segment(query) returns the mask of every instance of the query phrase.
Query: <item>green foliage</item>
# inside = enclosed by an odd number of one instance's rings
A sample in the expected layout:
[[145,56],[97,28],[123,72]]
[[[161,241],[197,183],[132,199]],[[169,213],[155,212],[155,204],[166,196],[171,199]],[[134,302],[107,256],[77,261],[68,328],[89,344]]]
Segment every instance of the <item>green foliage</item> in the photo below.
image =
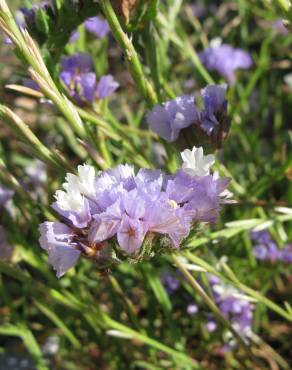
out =
[[[38,8],[34,29],[28,29],[39,45],[46,67],[41,66],[38,51],[32,55],[28,48],[30,40],[17,33],[16,25],[3,16],[17,35],[16,60],[12,46],[1,47],[0,166],[0,182],[15,191],[13,212],[1,211],[1,221],[13,250],[12,258],[0,261],[0,346],[2,351],[13,352],[15,348],[33,359],[38,369],[109,369],[113,370],[146,369],[222,369],[289,368],[288,361],[291,354],[288,332],[292,314],[289,285],[291,278],[291,265],[256,261],[252,253],[253,245],[249,236],[250,230],[267,228],[280,248],[292,241],[292,137],[290,119],[292,112],[291,82],[287,76],[291,71],[292,34],[282,34],[270,25],[280,17],[289,18],[288,2],[272,1],[202,2],[207,11],[202,18],[194,16],[193,1],[139,1],[127,23],[107,0],[89,1],[53,0],[53,10]],[[209,311],[202,299],[181,275],[177,275],[182,284],[178,291],[171,295],[162,283],[160,274],[167,272],[178,273],[171,260],[164,252],[169,246],[168,240],[154,248],[161,255],[142,264],[122,264],[112,271],[99,272],[92,262],[84,259],[60,280],[56,278],[38,241],[38,225],[46,219],[54,220],[55,216],[50,208],[55,190],[61,188],[66,173],[85,161],[100,170],[122,163],[132,163],[137,167],[154,168],[153,145],[163,144],[167,154],[165,169],[174,172],[180,161],[178,149],[161,141],[145,126],[145,113],[158,101],[162,102],[183,93],[195,94],[209,82],[223,83],[222,77],[205,70],[197,54],[219,35],[225,42],[251,52],[254,64],[250,71],[239,71],[236,82],[228,91],[229,109],[232,125],[229,138],[218,156],[216,168],[221,175],[233,178],[230,187],[238,204],[224,205],[218,224],[195,228],[183,244],[180,253],[193,268],[191,276],[204,283],[209,272],[242,291],[256,306],[253,330],[256,340],[249,346],[253,356],[249,357],[241,345],[229,353],[217,355],[224,344],[224,322],[216,333],[207,333],[205,324]],[[111,72],[122,85],[111,101],[106,100],[91,107],[80,107],[69,101],[58,77],[60,56],[77,52],[88,52],[93,56],[97,76]],[[112,30],[107,39],[95,39],[85,34],[82,24],[86,18],[97,14],[107,18]],[[28,178],[26,166],[36,157],[47,165],[47,178],[39,187],[44,191],[38,194]],[[22,85],[22,76],[31,76],[42,81],[40,97],[24,99],[24,90],[15,89],[15,84]],[[43,345],[51,335],[60,338],[58,353],[47,357],[42,352]],[[201,310],[196,317],[187,314],[187,305],[191,302],[198,304]],[[70,34],[79,27],[81,38],[73,44],[67,44]],[[141,257],[150,256],[153,250],[147,240],[141,251]],[[54,107],[40,104],[44,98],[52,100]],[[4,89],[5,84],[14,85],[14,92]],[[262,363],[256,366],[253,355]],[[21,4],[13,2],[14,11]],[[220,3],[214,11],[214,3]]]

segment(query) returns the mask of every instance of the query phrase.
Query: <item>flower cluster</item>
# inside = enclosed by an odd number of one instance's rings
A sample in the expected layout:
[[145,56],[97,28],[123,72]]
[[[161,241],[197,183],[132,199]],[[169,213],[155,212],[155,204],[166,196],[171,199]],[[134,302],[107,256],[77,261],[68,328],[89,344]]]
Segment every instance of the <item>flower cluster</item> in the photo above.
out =
[[112,75],[103,75],[97,83],[96,75],[93,71],[93,61],[89,54],[75,54],[71,56],[63,58],[62,63],[62,70],[60,74],[61,79],[67,88],[71,97],[80,105],[91,104],[96,100],[104,99],[115,91],[119,86],[118,82],[115,81]]
[[[218,306],[223,315],[229,320],[232,326],[238,333],[242,338],[243,340],[248,341],[250,336],[252,332],[252,326],[254,305],[248,301],[246,296],[245,296],[239,291],[231,285],[225,284],[217,277],[213,275],[209,275],[208,279],[211,289],[214,300]],[[207,328],[212,329],[208,331],[216,331],[216,325],[212,318],[208,321]],[[231,335],[228,341],[228,343],[232,347],[236,344],[236,340]]]
[[[214,300],[224,317],[229,320],[234,329],[241,335],[243,340],[248,341],[251,333],[252,333],[252,326],[254,305],[249,301],[247,297],[231,285],[224,284],[219,278],[212,274],[208,274],[208,280],[210,287],[212,296]],[[161,280],[165,288],[169,295],[172,295],[180,289],[181,285],[180,280],[171,273],[165,271],[161,276]],[[185,311],[191,316],[196,315],[199,311],[199,307],[193,300],[193,298],[187,295],[185,298],[188,303]],[[206,321],[205,328],[208,332],[214,332],[217,328],[217,323],[212,313],[208,312],[205,316]],[[236,341],[232,334],[228,332],[225,337],[225,343],[224,350],[230,350],[236,345]]]
[[158,170],[140,169],[136,175],[133,167],[128,165],[120,165],[116,168],[101,172],[96,175],[93,167],[86,165],[78,166],[78,175],[67,174],[66,181],[63,185],[64,190],[58,190],[55,195],[56,200],[51,207],[62,217],[62,222],[45,222],[40,227],[41,236],[40,241],[41,246],[49,252],[49,261],[57,271],[57,276],[62,276],[68,269],[74,265],[81,254],[99,261],[111,263],[124,257],[138,260],[143,257],[151,256],[156,252],[170,248],[179,248],[184,238],[188,236],[192,227],[198,222],[214,222],[218,217],[221,203],[225,202],[228,195],[225,190],[229,182],[228,178],[218,178],[218,174],[211,175],[209,169],[213,161],[212,156],[203,157],[202,148],[195,148],[191,151],[186,151],[182,154],[185,159],[182,168],[173,175],[167,175]]
[[253,63],[251,56],[245,51],[238,48],[234,48],[227,44],[221,44],[221,40],[218,43],[216,39],[215,42],[211,43],[211,46],[207,48],[199,54],[199,56],[202,62],[209,71],[216,71],[227,80],[229,84],[234,84],[235,80],[235,74],[236,70],[241,69],[250,69]]
[[229,129],[229,120],[227,114],[227,101],[225,97],[226,93],[227,85],[224,84],[220,85],[209,85],[200,91],[204,106],[204,109],[200,111],[196,106],[195,101],[195,97],[191,95],[182,95],[173,100],[155,106],[147,115],[147,121],[153,131],[168,142],[173,142],[178,139],[187,141],[187,143],[183,143],[183,147],[190,146],[199,143],[205,143],[212,147],[220,147],[227,136]]
[[275,241],[271,238],[270,234],[266,231],[260,231],[256,232],[251,232],[251,239],[257,243],[253,249],[253,253],[255,257],[259,260],[273,262],[279,261],[287,263],[292,263],[292,244],[286,245],[283,249],[279,249]]

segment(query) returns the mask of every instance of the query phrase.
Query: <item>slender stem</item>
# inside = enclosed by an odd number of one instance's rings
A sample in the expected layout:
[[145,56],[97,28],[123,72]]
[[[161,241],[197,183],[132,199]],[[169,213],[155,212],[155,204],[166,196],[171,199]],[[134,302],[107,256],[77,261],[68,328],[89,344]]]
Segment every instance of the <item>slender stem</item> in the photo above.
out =
[[143,334],[136,331],[112,319],[108,316],[106,314],[102,314],[102,318],[105,325],[108,329],[112,329],[117,330],[124,334],[128,335],[137,340],[156,349],[156,350],[161,351],[173,357],[173,359],[182,364],[190,366],[195,369],[202,369],[200,365],[193,359],[186,354],[173,349],[154,339],[150,338],[147,334]]
[[118,295],[122,300],[127,311],[129,317],[133,323],[135,325],[136,329],[141,330],[141,327],[137,318],[137,314],[134,306],[132,302],[124,293],[124,292],[116,278],[111,274],[108,274],[107,276],[115,293],[119,294]]
[[127,59],[129,67],[129,71],[138,88],[140,92],[144,97],[150,107],[157,103],[157,97],[155,92],[152,86],[146,78],[143,68],[141,64],[137,53],[135,49],[133,44],[128,36],[123,30],[119,21],[115,13],[109,0],[100,0],[99,4],[111,28],[113,34],[116,40],[120,46],[123,50]]
[[258,362],[258,359],[256,359],[250,349],[246,344],[241,337],[228,321],[222,314],[220,310],[215,303],[207,294],[201,286],[191,274],[180,261],[173,253],[172,258],[178,268],[194,290],[199,294],[202,299],[213,313],[217,320],[223,324],[236,338],[240,344],[245,350],[249,357],[253,361]]

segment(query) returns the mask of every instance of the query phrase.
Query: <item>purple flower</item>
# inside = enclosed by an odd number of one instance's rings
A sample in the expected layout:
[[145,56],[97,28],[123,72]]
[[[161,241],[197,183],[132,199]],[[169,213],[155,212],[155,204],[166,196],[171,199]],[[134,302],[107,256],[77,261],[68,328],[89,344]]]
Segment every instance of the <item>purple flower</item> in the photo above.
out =
[[79,32],[76,30],[77,31],[73,31],[71,34],[68,42],[71,43],[75,42],[79,40],[80,36]]
[[264,245],[258,245],[253,248],[253,254],[256,259],[261,260],[266,260],[268,257],[268,250],[266,246]]
[[111,75],[103,76],[97,84],[95,72],[92,72],[93,66],[92,58],[87,54],[76,54],[62,59],[62,70],[60,74],[60,78],[68,89],[70,95],[79,105],[92,104],[95,99],[102,99],[113,93],[118,88],[119,84],[115,81]]
[[285,247],[283,250],[279,251],[279,259],[284,262],[287,263],[292,263],[292,244],[290,244],[286,246]]
[[205,325],[206,330],[211,333],[215,331],[217,329],[217,325],[215,321],[211,320],[209,320]]
[[267,231],[263,230],[264,231],[251,232],[250,235],[251,239],[257,243],[258,243],[253,249],[253,254],[255,258],[262,261],[266,261],[273,262],[280,261],[288,263],[292,263],[292,250],[291,245],[287,245],[283,250],[279,249],[275,241],[271,237]]
[[204,104],[204,108],[201,112],[196,106],[194,96],[180,96],[175,99],[156,106],[148,113],[146,118],[148,123],[154,132],[164,139],[170,142],[176,141],[179,137],[180,142],[188,141],[183,146],[183,148],[195,145],[199,146],[205,143],[212,147],[220,148],[223,142],[226,138],[229,130],[230,124],[227,114],[227,105],[226,94],[227,84],[220,85],[209,85],[201,90],[201,96]]
[[23,86],[24,86],[33,90],[40,91],[40,88],[38,84],[33,80],[29,78],[24,78],[23,81]]
[[96,92],[99,99],[103,99],[108,96],[112,94],[119,86],[119,82],[115,81],[112,75],[105,75],[101,77],[97,85],[97,89]]
[[252,326],[254,305],[250,303],[247,299],[242,293],[232,286],[223,283],[216,277],[209,275],[209,283],[211,287],[212,294],[215,301],[225,318],[229,320],[234,329],[241,335],[244,340],[248,341],[250,335],[252,331]]
[[198,306],[196,304],[192,303],[188,305],[187,308],[187,313],[191,316],[193,316],[197,314],[198,312]]
[[282,19],[278,19],[273,22],[272,23],[272,24],[268,26],[269,28],[271,27],[280,34],[284,36],[290,35],[289,34],[289,30],[285,26]]
[[150,126],[154,132],[155,132],[164,139],[170,142],[177,140],[180,130],[191,125],[195,122],[197,115],[195,104],[195,99],[193,96],[183,95],[173,100],[164,103],[160,105],[156,105],[147,115],[147,122]]
[[53,266],[56,271],[57,278],[63,276],[65,272],[75,265],[81,253],[78,249],[76,243],[74,243],[74,234],[71,228],[64,224],[59,222],[45,222],[40,225],[39,230],[41,235],[39,240],[41,247],[47,251],[49,255],[49,263]]
[[107,35],[110,30],[110,28],[107,22],[100,17],[98,16],[93,17],[89,18],[84,22],[86,30],[94,35],[98,38],[103,38]]
[[208,70],[217,72],[225,78],[232,85],[235,81],[235,74],[236,70],[241,69],[247,69],[251,68],[252,64],[252,59],[249,53],[238,48],[233,48],[232,46],[225,44],[217,44],[207,48],[199,55],[202,62]]
[[172,274],[168,272],[166,272],[162,274],[161,279],[162,282],[169,295],[173,294],[180,286],[180,281]]
[[267,244],[272,240],[270,234],[266,230],[262,230],[260,231],[252,231],[250,234],[250,238],[254,241],[255,241],[261,244]]
[[[224,85],[209,85],[205,88],[201,90],[201,94],[203,98],[204,104],[204,110],[200,114],[200,122],[198,123],[203,130],[210,136],[215,127],[224,122],[227,116],[227,101],[225,97],[226,93],[227,85],[223,84]],[[230,129],[228,127],[226,130]]]
[[[150,256],[154,252],[153,248],[160,245],[163,240],[164,248],[179,248],[181,243],[188,235],[194,223],[202,221],[207,222],[214,221],[218,215],[221,201],[222,193],[228,184],[229,179],[219,179],[211,175],[194,177],[180,170],[174,175],[168,176],[157,170],[140,169],[136,175],[132,166],[126,165],[120,165],[113,169],[101,172],[97,176],[92,166],[78,166],[78,175],[68,174],[62,190],[58,190],[55,195],[56,200],[52,206],[61,217],[63,223],[45,223],[42,229],[42,247],[52,253],[50,260],[56,270],[61,271],[56,256],[69,254],[68,265],[63,260],[62,264],[67,267],[72,265],[72,261],[77,254],[72,251],[76,251],[96,259],[106,254],[108,259],[113,259],[114,255],[110,256],[110,248],[115,247],[121,258],[136,258],[147,249]],[[60,241],[62,246],[61,251],[57,250]],[[58,229],[63,232],[61,239]],[[151,244],[154,237],[156,242]]]

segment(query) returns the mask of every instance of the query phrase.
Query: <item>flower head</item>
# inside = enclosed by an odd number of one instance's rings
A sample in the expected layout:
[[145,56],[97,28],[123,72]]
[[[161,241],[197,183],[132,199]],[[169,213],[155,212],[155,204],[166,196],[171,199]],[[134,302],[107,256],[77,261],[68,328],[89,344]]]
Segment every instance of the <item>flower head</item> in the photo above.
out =
[[154,132],[167,141],[172,142],[178,139],[179,143],[183,145],[183,148],[195,145],[206,145],[209,149],[214,148],[220,148],[223,142],[227,137],[230,125],[227,113],[227,103],[226,96],[227,84],[220,85],[209,85],[200,91],[204,103],[204,107],[201,111],[196,107],[194,96],[181,96],[175,99],[156,106],[147,114],[147,121]]
[[[167,248],[179,248],[181,243],[188,235],[194,223],[202,221],[207,222],[214,221],[218,216],[221,200],[220,194],[227,187],[228,179],[219,179],[209,175],[199,175],[193,176],[181,170],[174,175],[168,176],[157,170],[150,170],[142,169],[135,173],[134,168],[128,165],[120,165],[115,168],[95,174],[93,167],[86,165],[78,166],[78,175],[72,174],[67,174],[63,189],[56,192],[53,207],[61,216],[63,222],[45,223],[41,230],[42,237],[41,244],[49,253],[51,262],[60,275],[77,261],[77,252],[81,255],[100,260],[101,258],[113,261],[117,253],[120,258],[141,258],[155,253],[154,247],[159,248],[160,244]],[[69,261],[65,263],[67,252]],[[58,264],[62,259],[62,269]],[[62,249],[56,250],[60,244]],[[63,232],[60,237],[59,229]]]
[[118,88],[119,84],[115,81],[111,75],[102,76],[98,83],[96,80],[96,76],[94,72],[92,72],[93,66],[92,58],[87,54],[76,54],[69,57],[64,57],[61,64],[62,70],[59,76],[67,88],[71,97],[80,105],[91,104],[96,100],[105,98],[112,93]]
[[235,81],[235,74],[236,70],[241,69],[247,69],[251,68],[252,64],[252,59],[249,53],[238,48],[234,48],[227,44],[221,44],[216,42],[202,52],[199,55],[202,62],[208,70],[217,72],[225,78],[232,85]]
[[184,128],[189,126],[195,122],[197,114],[195,104],[195,100],[193,96],[184,95],[178,97],[174,100],[168,101],[160,105],[156,105],[147,115],[147,121],[151,128],[160,136],[164,139],[170,142],[175,141],[178,137],[180,130]]

